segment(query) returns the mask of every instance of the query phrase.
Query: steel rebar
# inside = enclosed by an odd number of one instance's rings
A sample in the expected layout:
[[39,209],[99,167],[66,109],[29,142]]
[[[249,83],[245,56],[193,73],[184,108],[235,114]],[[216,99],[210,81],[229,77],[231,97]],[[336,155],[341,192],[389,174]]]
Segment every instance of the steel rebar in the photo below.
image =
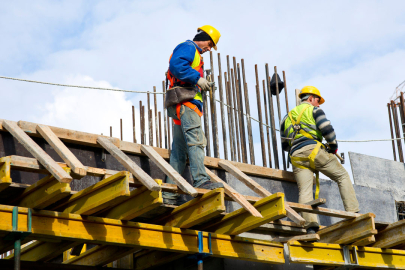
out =
[[223,141],[224,157],[225,160],[228,160],[227,140],[226,126],[225,119],[224,107],[223,100],[224,102],[223,93],[222,74],[221,62],[220,53],[218,53],[218,72],[219,70],[218,83],[220,99],[221,104],[220,105],[221,114],[222,128]]
[[267,162],[265,144],[264,135],[263,131],[263,127],[262,122],[263,124],[262,117],[261,103],[260,92],[260,86],[259,82],[257,65],[256,63],[255,67],[256,87],[256,95],[258,112],[259,124],[260,138],[261,142],[262,158],[262,165],[263,167],[267,167]]
[[[278,67],[274,66],[275,77],[276,85],[276,93],[277,105],[278,111],[279,127],[281,123],[281,108],[279,95],[279,91],[278,78],[277,68]],[[282,159],[283,163],[283,169],[286,170],[286,162],[285,155],[283,150],[281,150]]]
[[273,146],[274,161],[275,165],[275,169],[279,169],[279,159],[278,154],[277,137],[275,127],[274,110],[273,105],[273,101],[270,86],[270,80],[268,64],[266,63],[265,67],[266,71],[267,88],[269,103],[269,110],[271,127],[271,131]]

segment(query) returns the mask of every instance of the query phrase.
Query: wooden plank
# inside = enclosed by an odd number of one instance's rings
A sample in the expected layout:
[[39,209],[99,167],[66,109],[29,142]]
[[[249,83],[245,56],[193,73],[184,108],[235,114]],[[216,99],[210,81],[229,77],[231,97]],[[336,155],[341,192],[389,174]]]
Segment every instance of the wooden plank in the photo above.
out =
[[243,208],[252,214],[253,216],[261,218],[264,217],[256,210],[257,209],[251,205],[245,198],[229,185],[215,174],[213,172],[206,168],[206,172],[210,177],[213,182],[221,183],[224,185],[225,193],[230,197],[236,202],[240,204]]
[[[22,194],[10,202],[11,204],[15,204],[19,206],[36,209],[43,209],[48,206],[70,195],[71,193],[70,185],[67,183],[62,183],[58,181],[51,175],[50,175],[43,178],[32,185],[26,188]],[[65,170],[69,173],[71,169],[66,167]]]
[[219,215],[221,213],[225,211],[224,194],[224,190],[221,188],[217,188],[207,193],[200,197],[194,199],[177,207],[172,211],[168,217],[163,217],[158,220],[153,221],[158,223],[167,226],[183,228],[189,228],[193,226],[201,223]]
[[291,202],[286,203],[293,209],[298,212],[305,212],[323,215],[336,217],[343,218],[355,218],[361,216],[362,214],[331,209],[319,207],[313,207],[309,205]]
[[3,127],[7,129],[36,159],[38,159],[45,168],[60,182],[65,183],[69,183],[72,181],[72,177],[65,172],[51,157],[30,138],[15,122],[4,120],[3,123]]
[[[277,232],[286,234],[301,235],[306,234],[306,229],[299,227],[298,227],[297,223],[296,226],[291,226],[287,224],[280,223],[276,223],[276,221],[272,221],[272,222],[265,224],[262,225],[252,230],[252,232],[256,232],[256,231],[260,233],[267,232]],[[277,220],[280,221],[284,221],[282,220]]]
[[309,205],[313,207],[317,207],[318,206],[326,203],[326,199],[322,198],[319,198],[317,199],[303,204],[308,205]]
[[133,161],[124,153],[117,147],[108,139],[103,137],[98,137],[97,142],[101,145],[114,157],[127,169],[143,184],[151,191],[158,191],[161,189],[159,185],[145,172]]
[[57,153],[66,163],[72,170],[72,172],[82,177],[86,176],[86,170],[81,162],[77,158],[63,143],[52,131],[48,126],[44,125],[37,125],[37,130],[43,137],[52,147]]
[[194,197],[198,196],[198,192],[172,167],[151,147],[150,146],[142,145],[141,148],[142,152],[144,152],[162,171],[175,182],[179,187],[181,189],[188,194],[192,195]]
[[[128,199],[122,202],[118,205],[114,207],[99,215],[108,218],[123,220],[130,220],[150,211],[155,208],[163,204],[162,191],[151,191],[144,187],[139,187],[131,192]],[[156,182],[160,185],[162,184],[162,180],[157,179]]]
[[114,206],[126,200],[130,194],[128,181],[129,177],[129,172],[124,171],[114,175],[78,192],[70,197],[67,201],[62,204],[55,207],[54,209],[62,210],[65,213],[72,213],[86,215],[90,215],[100,211]]
[[[229,162],[223,160],[218,163],[218,164],[227,171],[250,188],[260,196],[265,197],[269,196],[272,194],[271,193],[258,184],[252,179],[245,174],[236,167]],[[287,212],[287,216],[292,220],[298,224],[304,226],[305,222],[305,219],[304,219],[297,213],[287,205],[285,207]]]
[[268,222],[285,217],[286,213],[283,193],[276,193],[272,195],[262,199],[254,204],[255,208],[259,210],[263,216],[263,218],[254,217],[248,212],[242,208],[225,215],[221,220],[204,228],[204,230],[211,231],[218,233],[230,235],[236,235],[250,230]]
[[318,231],[321,238],[320,242],[325,243],[346,244],[350,244],[367,237],[377,234],[377,230],[375,228],[374,221],[375,215],[371,213],[367,213],[369,214],[364,214],[359,217],[348,220],[345,220],[324,228]]
[[389,248],[394,247],[405,244],[405,220],[401,220],[387,226],[384,230],[380,231],[379,232],[375,237],[376,238],[376,242],[371,246],[373,247],[384,248]]
[[352,245],[357,246],[365,246],[370,245],[374,243],[375,243],[376,239],[375,241],[375,236],[373,235],[368,237],[367,237],[359,240],[353,243]]
[[[287,171],[263,167],[255,165],[248,164],[230,161],[230,163],[239,168],[243,172],[249,175],[257,176],[265,178],[292,182],[296,182],[293,173]],[[96,147],[102,147],[97,143],[97,139],[100,135],[61,128],[49,126],[55,135],[63,141],[67,142]],[[141,150],[141,144],[138,144],[130,142],[121,141],[117,138],[111,138],[112,142],[124,152],[137,155],[144,155]],[[35,127],[39,124],[23,121],[19,121],[18,124],[24,132],[26,132],[29,136],[42,137],[37,131]],[[217,163],[222,159],[206,156],[203,164],[209,168],[217,169],[221,169]],[[154,148],[164,159],[169,159],[170,155],[170,151],[168,149]],[[8,131],[2,126],[2,121],[0,118],[0,130]]]
[[313,242],[318,241],[320,240],[320,236],[317,234],[307,234],[305,235],[296,236],[286,237],[281,237],[273,238],[272,241],[277,242],[286,243],[290,241],[296,241]]

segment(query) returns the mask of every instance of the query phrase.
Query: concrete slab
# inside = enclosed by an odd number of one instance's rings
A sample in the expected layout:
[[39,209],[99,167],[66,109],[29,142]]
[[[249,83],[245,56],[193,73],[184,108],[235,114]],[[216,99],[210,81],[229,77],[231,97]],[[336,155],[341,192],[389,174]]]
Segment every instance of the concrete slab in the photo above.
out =
[[396,201],[405,201],[405,164],[403,163],[357,153],[349,152],[349,156],[352,170],[354,183],[357,185],[383,190],[390,191]]

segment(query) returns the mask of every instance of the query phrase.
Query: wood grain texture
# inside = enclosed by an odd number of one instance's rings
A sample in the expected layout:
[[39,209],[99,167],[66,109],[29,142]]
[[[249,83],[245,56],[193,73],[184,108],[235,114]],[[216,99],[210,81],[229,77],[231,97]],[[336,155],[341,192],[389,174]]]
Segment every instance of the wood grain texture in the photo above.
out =
[[69,183],[72,181],[72,177],[61,168],[50,156],[29,137],[15,122],[4,120],[3,123],[3,127],[7,129],[31,154],[56,178],[60,182],[65,183]]
[[52,147],[57,153],[66,163],[72,170],[72,172],[82,177],[86,175],[86,170],[81,162],[77,158],[63,143],[53,132],[48,126],[44,125],[37,125],[37,130],[42,136]]
[[145,172],[132,160],[116,146],[108,139],[100,136],[96,141],[101,145],[114,157],[130,172],[135,176],[137,180],[138,180],[150,190],[153,191],[157,191],[161,190],[160,186]]

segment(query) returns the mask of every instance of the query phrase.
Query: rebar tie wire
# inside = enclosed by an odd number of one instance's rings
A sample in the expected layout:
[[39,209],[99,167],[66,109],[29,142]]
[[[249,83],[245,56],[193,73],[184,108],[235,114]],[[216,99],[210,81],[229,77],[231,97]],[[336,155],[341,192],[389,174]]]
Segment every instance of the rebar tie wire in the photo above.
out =
[[[46,82],[31,80],[17,78],[2,76],[0,76],[0,79],[5,79],[25,82],[42,84],[49,85],[65,87],[78,88],[98,90],[109,91],[123,92],[132,93],[139,93],[160,94],[166,94],[163,92],[137,91],[111,88],[94,87],[86,86],[72,85],[66,84],[62,84]],[[404,138],[386,139],[359,140],[337,140],[335,141],[342,142],[368,142],[389,141],[400,140],[405,139],[405,136]],[[243,113],[247,118],[251,119],[268,128],[272,127],[254,118],[247,114]],[[240,111],[231,106],[217,99],[214,100],[224,105],[238,112]],[[275,130],[280,132],[279,128]],[[290,138],[283,138],[287,140]]]

